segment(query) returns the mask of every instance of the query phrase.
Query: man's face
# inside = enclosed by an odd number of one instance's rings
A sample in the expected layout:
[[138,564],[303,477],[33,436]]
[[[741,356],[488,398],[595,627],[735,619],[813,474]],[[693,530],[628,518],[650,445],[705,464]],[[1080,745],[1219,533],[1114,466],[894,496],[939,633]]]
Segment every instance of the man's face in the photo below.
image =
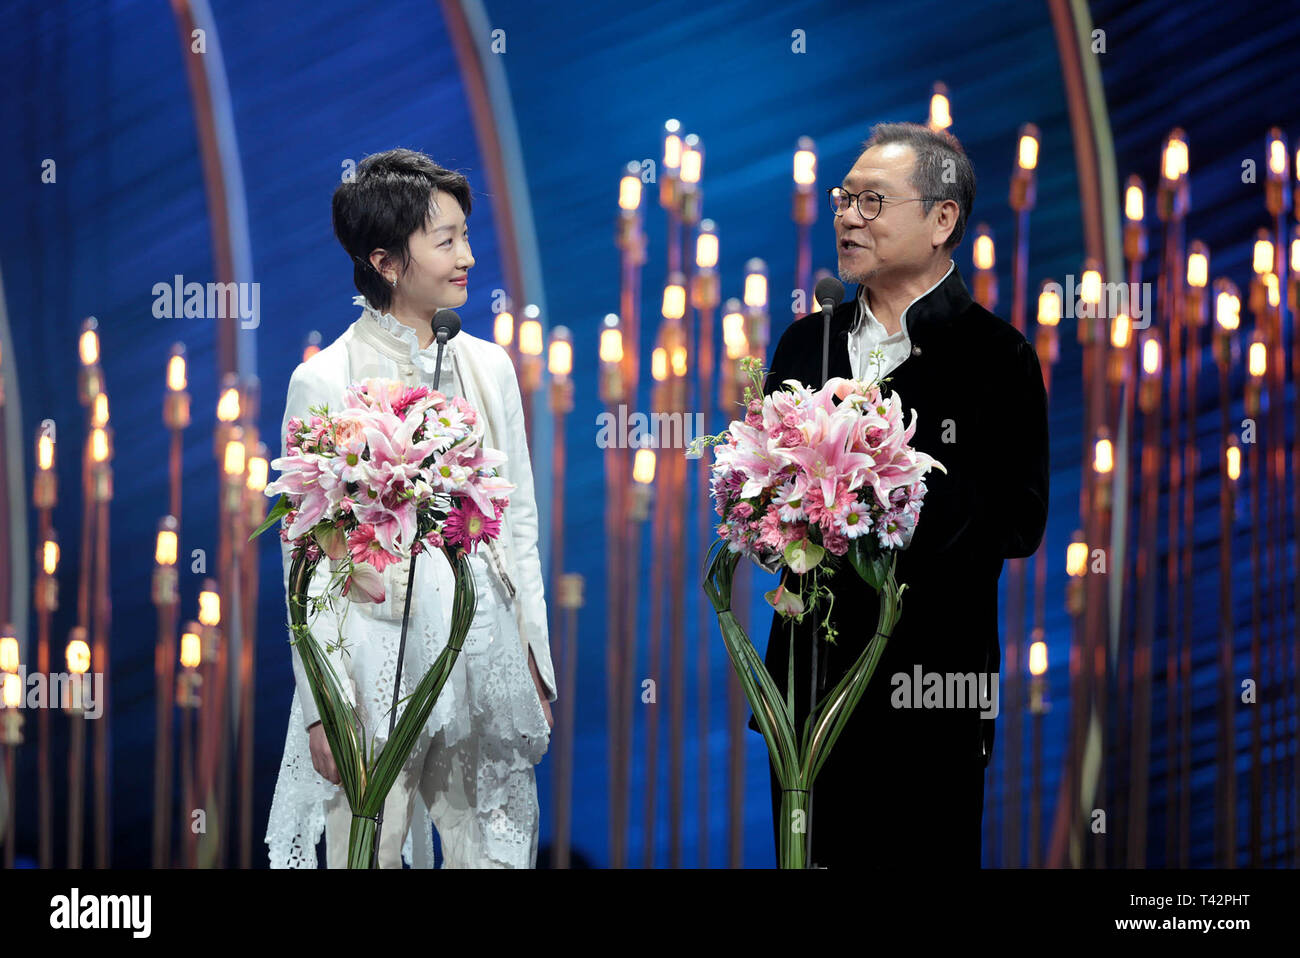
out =
[[453,195],[439,190],[432,197],[436,211],[419,231],[411,235],[408,244],[410,257],[406,272],[399,279],[393,295],[415,314],[431,316],[440,308],[458,308],[467,301],[467,272],[475,263],[468,239],[466,219],[459,203]]
[[864,220],[855,203],[835,219],[839,276],[844,283],[867,283],[894,275],[918,272],[928,267],[935,250],[934,238],[939,205],[935,204],[928,216],[921,201],[898,202],[899,199],[917,197],[918,193],[909,181],[916,159],[912,147],[899,143],[875,146],[862,153],[841,184],[849,192],[871,189],[887,197],[878,216],[869,221]]

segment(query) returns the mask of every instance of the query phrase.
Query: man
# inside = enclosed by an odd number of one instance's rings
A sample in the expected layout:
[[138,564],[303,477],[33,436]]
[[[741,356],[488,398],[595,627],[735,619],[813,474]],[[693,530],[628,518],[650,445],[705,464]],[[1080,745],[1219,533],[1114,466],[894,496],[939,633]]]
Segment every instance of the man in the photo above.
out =
[[[1036,352],[1020,332],[973,301],[953,260],[973,202],[976,178],[956,138],[915,124],[878,124],[840,187],[832,189],[840,278],[858,289],[831,314],[829,377],[890,378],[883,390],[899,392],[910,423],[913,409],[919,423],[911,444],[942,462],[948,472],[933,470],[912,542],[897,556],[896,577],[905,584],[901,617],[867,689],[814,784],[811,864],[824,867],[979,866],[984,773],[993,746],[994,708],[946,696],[939,708],[911,708],[915,676],[938,672],[946,692],[969,678],[991,703],[1000,658],[997,587],[1004,559],[1034,554],[1046,525],[1049,468],[1046,394]],[[879,597],[845,562],[831,581],[839,637],[833,646],[818,640],[822,691],[833,689],[876,631]],[[792,322],[776,345],[764,389],[769,394],[791,377],[814,387],[821,385],[823,321],[816,315]],[[796,625],[774,614],[765,665],[784,692],[793,632],[796,728],[800,735],[808,712],[813,615]],[[780,788],[772,775],[773,823],[780,812]]]

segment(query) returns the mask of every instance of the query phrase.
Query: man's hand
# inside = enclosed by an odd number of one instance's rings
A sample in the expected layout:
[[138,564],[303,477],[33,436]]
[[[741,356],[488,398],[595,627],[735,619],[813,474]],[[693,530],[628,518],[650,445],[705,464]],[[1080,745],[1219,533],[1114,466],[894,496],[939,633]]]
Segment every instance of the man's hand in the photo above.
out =
[[318,721],[309,728],[309,738],[310,752],[315,770],[326,780],[336,785],[340,784],[341,780],[326,737],[322,724]]
[[530,647],[529,652],[529,663],[532,676],[541,705],[549,727],[553,729],[554,721],[548,698]]

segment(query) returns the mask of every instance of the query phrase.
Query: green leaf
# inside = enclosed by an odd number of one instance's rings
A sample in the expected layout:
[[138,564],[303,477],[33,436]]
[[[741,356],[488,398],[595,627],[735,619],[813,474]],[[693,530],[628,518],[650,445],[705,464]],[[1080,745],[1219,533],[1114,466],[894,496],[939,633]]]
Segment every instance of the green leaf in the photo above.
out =
[[248,541],[252,540],[272,526],[290,511],[291,507],[287,494],[281,494],[280,498],[270,510],[262,524],[249,536]]
[[861,537],[853,541],[847,554],[851,564],[865,582],[878,592],[883,588],[889,568],[889,561],[877,550],[872,550]]

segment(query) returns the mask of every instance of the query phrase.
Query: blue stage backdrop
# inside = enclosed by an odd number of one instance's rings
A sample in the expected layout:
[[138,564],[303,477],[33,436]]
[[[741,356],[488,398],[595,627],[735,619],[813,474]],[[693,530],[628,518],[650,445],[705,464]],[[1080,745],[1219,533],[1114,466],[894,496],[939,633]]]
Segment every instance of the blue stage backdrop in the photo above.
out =
[[[488,0],[483,18],[505,38],[501,56],[517,130],[529,200],[545,293],[543,323],[573,329],[575,402],[569,426],[565,569],[585,576],[577,686],[559,689],[576,700],[573,854],[594,867],[609,862],[605,623],[604,471],[596,437],[599,322],[618,307],[618,253],[613,243],[618,177],[629,160],[659,159],[661,125],[672,116],[704,143],[703,212],[719,226],[721,297],[740,296],[745,261],[765,258],[771,279],[772,346],[788,323],[794,264],[790,163],[798,136],[812,136],[819,151],[819,189],[840,181],[876,121],[925,119],[933,81],[949,85],[957,134],[971,156],[980,185],[957,265],[970,280],[973,225],[987,221],[998,240],[999,315],[1009,317],[1011,214],[1006,201],[1018,127],[1031,120],[1041,129],[1037,206],[1031,217],[1029,284],[1080,272],[1084,251],[1073,140],[1052,23],[1045,4],[742,2],[548,5]],[[214,280],[213,224],[181,39],[169,4],[137,1],[44,3],[14,2],[0,46],[10,76],[0,118],[12,146],[0,156],[6,190],[0,260],[16,382],[6,384],[9,402],[20,403],[22,471],[30,482],[38,425],[53,420],[59,435],[60,606],[52,630],[56,664],[74,618],[81,522],[77,334],[84,317],[97,316],[115,447],[111,551],[112,865],[146,867],[150,861],[155,617],[149,589],[155,528],[166,507],[168,437],[161,420],[165,365],[173,342],[186,344],[195,424],[184,434],[181,619],[193,617],[203,561],[216,572],[218,475],[212,436],[218,387],[215,321],[154,317],[154,284]],[[207,56],[221,56],[246,221],[251,280],[260,284],[260,323],[253,329],[262,437],[276,456],[285,389],[311,331],[330,342],[356,318],[350,265],[330,231],[329,198],[348,163],[392,146],[414,147],[467,174],[474,190],[470,300],[461,313],[471,334],[491,338],[491,292],[506,286],[485,162],[441,6],[430,2],[274,4],[213,0]],[[1261,200],[1239,196],[1241,159],[1260,156],[1269,125],[1297,132],[1297,82],[1284,54],[1300,42],[1298,20],[1206,2],[1097,3],[1092,17],[1109,35],[1101,64],[1120,178],[1137,171],[1153,187],[1162,137],[1180,124],[1191,142],[1193,211],[1187,232],[1213,249],[1212,273],[1248,285],[1250,239],[1264,220]],[[716,631],[696,632],[701,554],[686,561],[688,687],[660,686],[659,709],[675,694],[687,697],[682,862],[727,864],[725,687],[730,666]],[[1047,614],[1052,710],[1045,723],[1044,837],[1049,827],[1066,732],[1071,621],[1064,608],[1064,551],[1077,525],[1082,450],[1079,347],[1065,327],[1052,377],[1052,463]],[[293,691],[277,543],[260,538],[254,865],[267,861],[262,841]],[[668,864],[666,716],[661,740],[657,829],[641,828],[646,706],[636,706],[629,861],[639,865],[650,842],[658,865]],[[747,731],[744,865],[774,865],[766,751],[759,735]],[[1214,714],[1195,714],[1193,866],[1212,863]],[[650,356],[666,270],[664,218],[648,188],[641,355]],[[25,747],[18,762],[20,854],[36,856],[35,748]],[[1195,673],[1211,683],[1216,615],[1212,587],[1194,593]],[[66,862],[66,721],[54,715],[55,864]],[[711,650],[710,735],[699,738],[693,652],[702,641]],[[1196,578],[1213,585],[1217,519],[1208,506],[1196,531]],[[818,208],[812,267],[835,267],[830,210]],[[552,760],[539,767],[543,849],[551,842]],[[1161,723],[1155,723],[1152,836],[1162,827]],[[761,648],[769,619],[761,596],[776,580],[758,575],[751,618]],[[708,821],[697,815],[699,748],[708,751]],[[649,547],[641,558],[643,634],[651,595]],[[1203,463],[1197,494],[1217,495],[1215,463]],[[999,804],[1001,773],[990,777],[985,808]],[[1218,428],[1208,382],[1203,431]],[[1241,615],[1252,590],[1242,548]],[[1151,864],[1160,864],[1163,844],[1152,838]],[[986,842],[984,864],[1004,864]],[[34,663],[34,630],[23,659]],[[801,30],[807,53],[792,50]]]

